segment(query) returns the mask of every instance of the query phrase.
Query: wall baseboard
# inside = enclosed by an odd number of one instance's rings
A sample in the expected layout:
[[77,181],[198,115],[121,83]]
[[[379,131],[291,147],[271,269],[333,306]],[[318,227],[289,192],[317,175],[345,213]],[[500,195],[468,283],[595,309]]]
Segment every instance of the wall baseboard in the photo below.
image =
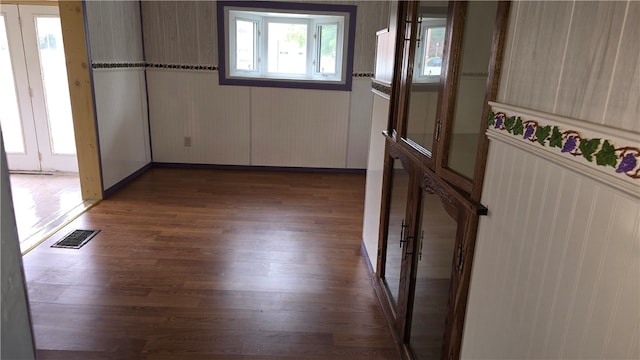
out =
[[228,170],[247,171],[263,171],[286,172],[296,172],[319,173],[333,173],[356,174],[366,174],[366,169],[331,168],[298,167],[263,166],[243,165],[204,164],[186,163],[177,163],[153,162],[153,167],[164,168],[203,169]]
[[[107,198],[151,168],[169,168],[192,169],[234,170],[237,171],[262,171],[285,172],[327,173],[342,174],[366,174],[366,169],[321,168],[303,167],[287,167],[265,166],[228,165],[214,164],[200,164],[178,163],[151,162],[125,178],[109,188],[103,191],[103,198]],[[366,250],[364,250],[366,255]]]
[[109,188],[103,191],[103,199],[105,199],[112,195],[120,189],[131,182],[151,168],[153,167],[153,163],[149,163],[144,166],[130,175],[125,178]]

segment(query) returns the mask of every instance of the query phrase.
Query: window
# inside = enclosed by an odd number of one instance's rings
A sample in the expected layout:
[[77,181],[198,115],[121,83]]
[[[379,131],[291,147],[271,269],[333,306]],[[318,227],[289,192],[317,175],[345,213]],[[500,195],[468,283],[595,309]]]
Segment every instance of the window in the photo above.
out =
[[442,18],[422,18],[420,21],[420,31],[417,44],[416,55],[414,67],[414,81],[420,83],[430,83],[439,82],[441,73],[443,54],[445,31],[445,27],[446,19]]
[[355,6],[274,2],[218,1],[219,78],[220,84],[225,85],[269,86],[278,87],[309,88],[333,90],[350,90],[353,65],[353,41],[355,34]]

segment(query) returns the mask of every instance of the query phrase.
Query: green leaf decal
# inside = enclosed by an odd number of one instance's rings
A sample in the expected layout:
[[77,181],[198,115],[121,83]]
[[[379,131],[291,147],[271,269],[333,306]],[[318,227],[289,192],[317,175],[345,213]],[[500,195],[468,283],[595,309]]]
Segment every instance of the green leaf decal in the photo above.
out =
[[535,133],[538,143],[539,143],[543,146],[545,146],[545,142],[551,131],[551,127],[548,125],[544,127],[537,127]]
[[589,162],[593,162],[592,157],[594,153],[598,148],[600,144],[600,139],[596,138],[597,139],[583,139],[580,141],[579,148],[580,152],[582,152],[584,158],[588,160]]
[[557,126],[554,126],[552,132],[549,142],[549,146],[552,147],[556,147],[560,148],[563,146],[562,141],[562,134]]
[[515,124],[513,127],[513,134],[516,135],[520,135],[524,134],[524,130],[523,123],[520,117],[517,117],[517,119]]
[[606,140],[605,140],[600,151],[595,155],[597,165],[610,166],[615,167],[617,163],[617,157],[615,152],[615,148]]
[[516,117],[514,116],[508,117],[510,118],[505,119],[504,124],[505,127],[509,133],[512,133],[512,129],[514,125]]
[[488,125],[490,126],[495,125],[495,113],[492,111],[490,111],[489,114],[489,120]]

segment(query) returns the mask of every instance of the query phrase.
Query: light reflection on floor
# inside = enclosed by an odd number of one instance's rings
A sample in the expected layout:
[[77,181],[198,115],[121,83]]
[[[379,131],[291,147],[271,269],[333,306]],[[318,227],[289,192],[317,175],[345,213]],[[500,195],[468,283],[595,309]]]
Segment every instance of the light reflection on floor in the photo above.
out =
[[28,174],[11,174],[10,179],[14,209],[18,234],[21,244],[30,237],[83,203],[78,175],[50,175]]

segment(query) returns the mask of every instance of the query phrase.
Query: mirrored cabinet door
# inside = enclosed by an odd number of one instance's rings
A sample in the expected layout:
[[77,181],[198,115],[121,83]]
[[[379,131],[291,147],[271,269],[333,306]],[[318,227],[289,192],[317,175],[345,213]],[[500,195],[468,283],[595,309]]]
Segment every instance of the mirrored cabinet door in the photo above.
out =
[[495,100],[508,21],[509,3],[502,1],[409,1],[403,6],[404,32],[405,37],[396,51],[402,66],[394,87],[397,94],[390,118],[400,138],[394,134],[393,139],[441,177],[466,193],[472,194],[477,202],[478,192],[473,186],[477,183],[480,187],[484,171],[487,142],[484,133],[487,121],[488,107],[487,102]]
[[400,160],[392,160],[393,168],[390,179],[390,197],[388,211],[388,226],[386,238],[384,266],[382,276],[387,293],[392,303],[393,308],[397,311],[400,288],[401,269],[403,260],[403,240],[406,236],[407,220],[405,215],[407,208],[407,204],[410,178],[407,170],[403,168]]
[[461,55],[458,72],[455,96],[455,102],[449,104],[448,115],[448,149],[444,151],[444,165],[467,178],[473,178],[480,132],[483,121],[486,96],[487,83],[489,75],[489,67],[492,51],[492,40],[495,26],[494,22],[487,19],[496,19],[498,5],[498,1],[470,1],[467,5],[462,44],[459,50]]
[[452,265],[455,254],[458,224],[455,218],[457,209],[451,207],[445,208],[440,198],[431,191],[423,191],[422,205],[419,215],[420,219],[417,261],[414,266],[415,282],[410,320],[409,347],[415,359],[441,359],[444,348],[447,318],[449,311],[449,301],[451,294],[451,287]]
[[442,76],[444,45],[446,28],[448,1],[422,1],[417,3],[415,10],[417,14],[412,31],[415,40],[410,45],[414,47],[410,53],[412,66],[408,75],[408,110],[406,114],[406,139],[430,158],[433,152],[434,133],[436,126],[437,109],[441,76]]

